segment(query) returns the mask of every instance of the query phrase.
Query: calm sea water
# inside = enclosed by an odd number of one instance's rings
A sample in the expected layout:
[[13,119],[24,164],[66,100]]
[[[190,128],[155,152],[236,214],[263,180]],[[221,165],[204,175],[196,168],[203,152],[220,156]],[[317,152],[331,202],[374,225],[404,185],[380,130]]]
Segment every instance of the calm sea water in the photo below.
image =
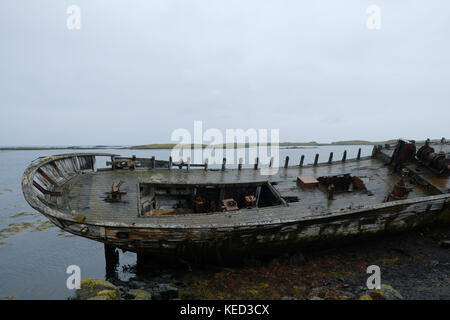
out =
[[[21,189],[21,179],[24,171],[31,161],[42,156],[72,152],[64,150],[35,150],[31,151],[0,151],[0,299],[65,299],[74,293],[66,287],[67,275],[66,270],[69,265],[78,265],[81,269],[81,278],[90,277],[105,278],[105,266],[103,244],[94,241],[72,235],[62,231],[29,206],[24,199]],[[362,147],[362,156],[370,155],[373,146],[319,146],[321,147],[294,149],[285,148],[280,149],[280,162],[282,166],[286,156],[290,156],[290,165],[298,164],[301,154],[305,155],[305,164],[313,162],[316,153],[320,153],[320,162],[327,161],[330,152],[334,152],[334,159],[340,159],[344,150],[348,152],[347,159],[356,157],[358,148]],[[150,157],[154,155],[157,159],[166,160],[170,155],[170,150],[82,150],[78,152],[108,152],[127,156]],[[136,257],[134,253],[121,253],[118,274],[121,280],[126,280],[131,277],[135,276],[133,267],[136,263]],[[99,163],[99,167],[106,164]]]

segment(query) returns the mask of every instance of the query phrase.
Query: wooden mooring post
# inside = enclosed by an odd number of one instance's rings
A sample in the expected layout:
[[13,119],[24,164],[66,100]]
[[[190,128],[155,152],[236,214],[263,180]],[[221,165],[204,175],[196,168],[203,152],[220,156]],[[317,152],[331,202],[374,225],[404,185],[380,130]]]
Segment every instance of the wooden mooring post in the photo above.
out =
[[284,168],[288,168],[289,160],[289,156],[286,156],[285,161]]
[[136,255],[136,273],[142,273],[151,268],[152,264],[154,263],[154,259],[153,258],[150,254],[143,252],[137,252]]
[[345,162],[347,157],[347,152],[348,151],[344,150],[342,158],[342,162]]
[[317,154],[315,155],[314,166],[317,166],[318,165],[319,155],[320,154]]
[[303,167],[304,163],[305,156],[303,154],[301,157],[299,166],[302,167]]
[[224,156],[222,166],[222,171],[224,171],[226,166],[226,159]]
[[104,244],[105,262],[106,276],[107,280],[109,278],[113,278],[117,276],[117,267],[119,264],[119,253],[116,247],[112,246],[108,244]]

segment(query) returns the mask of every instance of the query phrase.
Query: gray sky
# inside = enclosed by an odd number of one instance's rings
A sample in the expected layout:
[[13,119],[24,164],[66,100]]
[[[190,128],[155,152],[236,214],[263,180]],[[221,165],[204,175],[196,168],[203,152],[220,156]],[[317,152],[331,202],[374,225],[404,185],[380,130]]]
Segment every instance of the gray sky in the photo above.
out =
[[[303,1],[295,0],[88,0],[28,0],[1,0],[0,9],[0,145],[78,145],[168,143],[175,128],[193,129],[193,120],[202,120],[204,129],[249,128],[280,129],[280,141],[316,141],[325,142],[350,139],[378,140],[401,137],[416,139],[450,137],[450,1],[401,0],[391,1],[342,0]],[[368,30],[366,8],[373,3],[381,7],[381,30]],[[66,9],[71,3],[81,7],[81,30],[68,30]]]

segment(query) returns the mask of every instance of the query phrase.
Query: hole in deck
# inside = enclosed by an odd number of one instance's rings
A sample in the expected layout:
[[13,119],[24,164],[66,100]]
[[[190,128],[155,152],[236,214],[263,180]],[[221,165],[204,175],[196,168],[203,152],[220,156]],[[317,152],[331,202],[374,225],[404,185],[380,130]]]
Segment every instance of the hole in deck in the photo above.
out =
[[140,192],[139,197],[139,215],[143,216],[202,213],[214,212],[231,211],[280,205],[282,202],[279,196],[267,182],[260,183],[247,183],[216,185],[175,185],[148,183],[140,183],[139,188]]

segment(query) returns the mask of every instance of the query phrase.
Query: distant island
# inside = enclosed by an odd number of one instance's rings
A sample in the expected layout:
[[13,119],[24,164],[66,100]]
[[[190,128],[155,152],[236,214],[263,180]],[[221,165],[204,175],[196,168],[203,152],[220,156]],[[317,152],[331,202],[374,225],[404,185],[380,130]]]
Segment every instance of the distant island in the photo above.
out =
[[[372,141],[360,140],[356,140],[340,141],[328,143],[320,143],[315,141],[307,142],[280,142],[278,145],[281,147],[315,147],[319,146],[342,145],[369,145],[388,144],[395,143],[398,139],[391,139],[393,140],[381,141],[374,142]],[[205,148],[209,146],[216,148],[245,148],[257,146],[259,145],[256,143],[236,143],[232,144],[224,144],[210,145],[202,144],[204,145],[193,144],[179,145],[179,147],[188,148],[188,147],[195,148]],[[147,145],[139,145],[128,148],[130,149],[167,149],[174,148],[178,144],[149,144]],[[273,144],[268,143],[266,144],[260,144],[269,146]]]
[[[246,148],[258,146],[257,143],[245,143],[223,144],[210,145],[206,144],[178,144],[169,143],[165,144],[151,144],[131,146],[110,146],[106,145],[84,146],[8,146],[0,147],[0,151],[43,150],[94,150],[111,149],[134,150],[159,149],[171,149],[177,146],[180,148],[204,148],[208,147],[219,148]],[[320,146],[328,146],[339,145],[343,146],[348,145],[376,145],[395,144],[399,139],[390,139],[392,140],[380,141],[354,140],[339,141],[328,143],[320,143],[315,141],[307,142],[282,142],[278,144],[279,147],[296,149],[297,148],[312,148]],[[441,139],[431,139],[431,144],[437,144],[441,143]],[[417,144],[421,144],[425,143],[425,140],[416,141]],[[262,144],[262,143],[258,145],[263,145],[271,146],[273,143]]]
[[[204,144],[201,145],[197,144],[189,144],[181,145],[171,143],[167,144],[151,144],[131,146],[109,146],[105,145],[85,146],[22,146],[0,147],[0,150],[11,150],[15,151],[28,150],[82,150],[105,149],[171,149],[178,145],[180,148],[204,148],[208,147],[221,148],[245,148],[258,146],[258,144],[242,143],[210,145]],[[369,145],[390,144],[395,143],[398,139],[391,139],[393,140],[381,141],[352,140],[332,142],[330,143],[320,143],[315,141],[307,142],[282,142],[278,144],[281,147],[290,147],[294,148],[299,147],[311,147],[337,145]],[[272,144],[268,142],[267,146],[271,146]]]

